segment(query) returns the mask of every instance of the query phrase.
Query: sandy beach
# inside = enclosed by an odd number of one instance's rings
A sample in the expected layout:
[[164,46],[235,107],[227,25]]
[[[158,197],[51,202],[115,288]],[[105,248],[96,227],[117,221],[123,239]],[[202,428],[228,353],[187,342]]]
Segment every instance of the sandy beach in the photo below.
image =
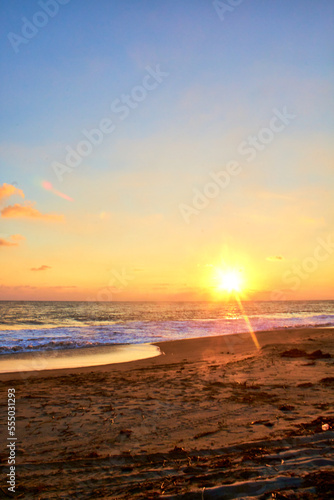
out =
[[1,468],[0,499],[22,500],[334,500],[334,360],[333,93],[334,0],[292,1],[197,0],[169,1],[9,0],[1,2],[2,16],[0,180],[0,462]]
[[[1,461],[6,475],[8,453],[6,449],[7,388],[16,388],[16,497],[31,499],[78,498],[143,499],[166,498],[172,499],[295,498],[329,499],[334,497],[334,432],[333,389],[334,337],[332,329],[318,328],[262,332],[257,334],[259,350],[249,334],[172,341],[157,344],[163,354],[154,358],[102,366],[0,375],[3,404],[1,408]],[[0,494],[3,499],[10,496],[3,479]]]

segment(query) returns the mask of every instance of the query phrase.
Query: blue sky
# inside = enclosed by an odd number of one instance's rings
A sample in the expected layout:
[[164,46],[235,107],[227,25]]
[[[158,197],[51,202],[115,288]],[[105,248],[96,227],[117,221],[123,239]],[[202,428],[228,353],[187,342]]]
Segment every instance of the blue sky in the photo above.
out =
[[73,128],[92,123],[104,113],[112,99],[135,85],[140,78],[147,64],[159,64],[169,72],[168,94],[151,110],[150,119],[163,112],[165,116],[160,118],[161,127],[179,114],[178,100],[186,90],[197,84],[207,88],[218,86],[227,93],[249,100],[252,113],[265,96],[261,91],[261,83],[266,93],[275,92],[287,105],[300,89],[283,84],[290,76],[302,79],[327,78],[332,72],[333,55],[330,41],[333,28],[333,7],[329,1],[244,1],[221,22],[210,1],[202,1],[148,1],[100,2],[72,0],[59,8],[58,14],[26,45],[19,45],[19,53],[15,54],[6,37],[9,31],[20,34],[23,16],[30,20],[40,8],[37,2],[14,1],[2,3],[2,38],[3,92],[2,109],[4,113],[5,136],[12,140],[19,133],[25,143],[48,141],[50,128],[55,140],[68,136]]
[[[329,228],[333,221],[325,201],[333,189],[332,163],[333,103],[333,23],[334,5],[326,0],[244,0],[221,20],[210,0],[144,1],[71,0],[65,5],[58,5],[58,12],[25,44],[20,44],[16,54],[8,38],[9,32],[22,36],[23,17],[32,21],[37,12],[42,10],[38,1],[6,0],[1,3],[2,46],[0,64],[2,77],[0,154],[2,181],[17,186],[44,211],[64,214],[69,225],[52,233],[59,246],[69,244],[66,234],[73,232],[76,217],[89,218],[99,213],[127,216],[128,228],[135,227],[137,214],[162,217],[168,234],[177,226],[192,242],[196,240],[200,227],[212,228],[212,236],[220,226],[216,219],[222,211],[229,210],[231,222],[226,232],[229,242],[238,223],[237,214],[261,210],[254,193],[290,194],[301,200],[314,186],[317,190],[313,204],[299,205],[299,210],[313,215]],[[179,203],[190,203],[193,186],[200,188],[208,181],[209,172],[223,167],[231,159],[243,163],[243,171],[222,197],[213,202],[186,230],[178,214]],[[111,118],[117,127],[74,171],[59,182],[52,169],[53,162],[64,162],[67,145],[74,149],[83,138],[82,130],[95,128],[103,118]],[[275,109],[285,107],[297,118],[249,165],[238,153],[238,144],[267,126]],[[158,65],[169,76],[122,122],[110,109],[111,103],[141,84],[149,66],[154,69]],[[42,181],[51,182],[54,188],[76,200],[73,204],[43,189]],[[264,211],[277,209],[273,196]],[[12,232],[22,231],[21,222],[15,220]],[[8,221],[3,221],[5,234],[9,233]]]

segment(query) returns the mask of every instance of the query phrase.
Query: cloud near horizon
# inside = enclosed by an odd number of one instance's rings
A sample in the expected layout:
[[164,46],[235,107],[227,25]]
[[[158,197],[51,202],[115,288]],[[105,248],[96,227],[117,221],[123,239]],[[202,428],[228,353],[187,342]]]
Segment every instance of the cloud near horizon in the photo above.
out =
[[266,258],[267,261],[274,262],[279,262],[284,260],[284,257],[279,255],[280,256],[270,256]]
[[26,239],[25,236],[19,234],[15,234],[11,236],[11,239],[17,241],[21,241]]
[[75,285],[57,285],[55,286],[51,286],[45,288],[52,289],[74,289],[79,288]]
[[37,268],[32,268],[29,270],[34,271],[44,271],[52,268],[50,267],[52,266],[43,265]]
[[64,216],[57,214],[45,214],[41,213],[38,209],[34,208],[34,203],[30,202],[25,205],[17,204],[8,206],[1,210],[1,216],[4,218],[23,218],[38,219],[56,221],[60,221],[64,220]]
[[8,198],[11,196],[16,194],[24,198],[25,196],[22,190],[17,188],[11,184],[3,183],[2,187],[1,185],[0,188],[0,201]]
[[11,242],[11,241],[0,238],[0,246],[8,246],[6,247],[18,246],[18,243]]
[[17,234],[13,235],[11,235],[9,239],[1,238],[0,239],[0,246],[5,246],[10,247],[17,246],[19,245],[19,241],[25,240],[25,237],[21,235]]
[[26,290],[24,289],[31,290],[49,290],[56,289],[54,290],[69,289],[76,289],[79,287],[72,285],[65,285],[47,286],[41,287],[29,285],[6,285],[0,284],[0,291],[3,290]]

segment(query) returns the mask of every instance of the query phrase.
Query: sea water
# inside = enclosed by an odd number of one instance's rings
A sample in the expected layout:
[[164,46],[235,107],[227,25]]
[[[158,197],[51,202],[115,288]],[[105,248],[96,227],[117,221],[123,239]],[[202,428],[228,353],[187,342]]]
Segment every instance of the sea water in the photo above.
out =
[[126,344],[144,344],[169,340],[192,338],[247,332],[250,324],[253,331],[274,330],[285,328],[316,327],[334,327],[334,301],[291,301],[243,302],[243,311],[237,302],[233,301],[217,303],[199,302],[166,303],[156,302],[49,302],[1,301],[0,306],[0,354],[8,354],[103,346]]

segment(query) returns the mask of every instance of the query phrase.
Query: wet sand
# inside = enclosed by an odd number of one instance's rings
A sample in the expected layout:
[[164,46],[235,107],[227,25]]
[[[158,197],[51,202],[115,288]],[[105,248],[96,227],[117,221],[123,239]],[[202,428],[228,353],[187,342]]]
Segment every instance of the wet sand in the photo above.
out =
[[[258,333],[259,351],[248,334],[164,342],[157,344],[164,354],[153,358],[110,365],[68,369],[0,374],[2,384],[1,431],[1,463],[6,466],[8,457],[6,447],[7,389],[12,387],[16,389],[17,441],[16,474],[17,498],[38,499],[69,498],[151,499],[156,498],[212,499],[227,498],[334,498],[334,427],[334,375],[334,329],[298,329]],[[8,494],[3,480],[0,495]]]
[[40,352],[30,352],[18,354],[8,354],[0,355],[0,373],[17,372],[46,371],[70,368],[79,368],[96,366],[100,366],[117,362],[127,362],[142,359],[147,359],[161,354],[160,349],[156,346],[149,344],[115,344],[117,345],[99,347],[59,350]]

